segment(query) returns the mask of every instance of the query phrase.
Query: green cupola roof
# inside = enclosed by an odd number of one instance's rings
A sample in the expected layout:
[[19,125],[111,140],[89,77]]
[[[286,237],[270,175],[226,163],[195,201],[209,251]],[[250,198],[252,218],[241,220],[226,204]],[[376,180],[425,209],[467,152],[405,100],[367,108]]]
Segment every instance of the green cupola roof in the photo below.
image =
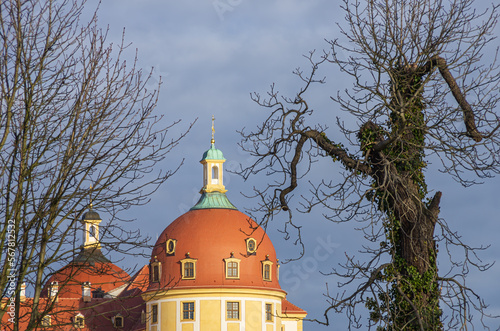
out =
[[215,147],[214,143],[212,143],[210,149],[204,152],[203,156],[201,161],[206,160],[225,160],[222,151],[216,148]]
[[218,209],[231,209],[238,210],[228,199],[225,193],[217,192],[203,192],[202,195],[196,205],[191,208],[191,210],[204,209],[209,209],[213,208]]

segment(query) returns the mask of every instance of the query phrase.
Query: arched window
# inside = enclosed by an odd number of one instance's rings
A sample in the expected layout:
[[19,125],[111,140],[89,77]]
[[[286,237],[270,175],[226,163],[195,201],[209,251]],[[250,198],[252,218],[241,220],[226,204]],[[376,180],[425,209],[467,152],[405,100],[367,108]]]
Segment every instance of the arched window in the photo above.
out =
[[155,256],[153,261],[150,264],[150,281],[153,282],[159,282],[161,277],[161,262],[159,262],[156,256]]
[[234,253],[231,253],[231,257],[229,258],[224,259],[225,262],[226,276],[227,279],[239,279],[240,271],[239,272],[240,263],[241,259],[234,258]]
[[270,261],[269,261],[267,256],[266,255],[266,260],[262,261],[262,272],[263,280],[266,281],[272,281],[272,267],[273,263]]
[[270,266],[271,265],[268,264],[264,265],[264,280],[270,280],[271,276],[270,275]]
[[218,166],[214,165],[212,168],[212,184],[218,184],[219,182],[219,170]]
[[187,258],[180,260],[181,266],[181,271],[182,279],[195,279],[196,277],[196,263],[197,259],[190,258],[188,254],[186,254]]
[[95,225],[91,225],[89,228],[89,237],[92,238],[97,238],[96,235],[96,229]]

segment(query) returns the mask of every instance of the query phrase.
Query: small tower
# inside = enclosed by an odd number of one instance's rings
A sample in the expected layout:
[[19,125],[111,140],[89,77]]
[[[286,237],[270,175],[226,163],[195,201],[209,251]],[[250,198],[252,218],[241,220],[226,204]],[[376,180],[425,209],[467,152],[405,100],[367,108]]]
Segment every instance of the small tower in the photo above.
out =
[[216,208],[237,209],[227,198],[225,193],[227,192],[223,183],[223,165],[225,159],[221,150],[215,148],[214,131],[214,121],[215,119],[212,115],[212,136],[210,149],[204,152],[203,156],[200,162],[203,166],[203,186],[200,192],[202,196],[196,205],[192,209]]
[[211,145],[210,149],[205,152],[200,162],[203,166],[203,186],[200,193],[208,192],[206,193],[217,192],[224,193],[227,191],[223,184],[223,163],[226,161],[221,150],[215,148],[214,131],[214,121],[215,119],[213,115],[212,120],[212,134]]
[[101,247],[99,239],[99,225],[102,220],[98,213],[92,209],[92,203],[90,203],[89,210],[83,216],[81,222],[84,227],[83,238],[83,249],[91,248],[95,248],[100,249]]

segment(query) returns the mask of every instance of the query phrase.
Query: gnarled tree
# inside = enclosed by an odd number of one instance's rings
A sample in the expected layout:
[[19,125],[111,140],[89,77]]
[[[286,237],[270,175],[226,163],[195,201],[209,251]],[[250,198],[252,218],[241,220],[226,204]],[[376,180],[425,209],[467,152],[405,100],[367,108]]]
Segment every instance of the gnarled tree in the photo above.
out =
[[[256,161],[241,171],[245,178],[263,171],[274,178],[267,187],[256,189],[256,196],[262,199],[258,211],[264,212],[262,222],[267,222],[281,212],[289,212],[289,224],[294,224],[291,205],[295,200],[292,195],[315,160],[322,158],[331,159],[344,176],[341,182],[323,181],[313,186],[312,195],[300,202],[306,212],[319,205],[329,209],[328,219],[338,223],[354,219],[367,222],[365,237],[376,245],[365,250],[370,256],[362,264],[349,257],[343,272],[334,269],[333,274],[347,280],[346,284],[362,279],[351,293],[328,294],[330,304],[321,323],[328,324],[330,311],[346,311],[353,328],[362,326],[355,308],[363,304],[370,312],[369,325],[386,330],[435,330],[464,327],[472,319],[468,309],[471,305],[483,312],[484,305],[466,285],[461,277],[441,277],[437,269],[437,238],[447,244],[459,245],[467,251],[466,260],[454,266],[474,264],[481,269],[488,268],[472,260],[474,249],[464,244],[439,216],[441,192],[429,193],[424,175],[429,157],[442,161],[440,170],[453,176],[465,186],[475,183],[475,178],[486,178],[499,172],[500,139],[500,121],[497,108],[499,97],[499,73],[494,49],[483,59],[499,16],[494,6],[482,12],[475,9],[473,0],[387,0],[353,1],[344,0],[342,8],[345,12],[346,25],[338,24],[344,40],[330,40],[331,51],[316,59],[313,51],[309,57],[312,69],[308,74],[298,69],[294,72],[305,85],[292,97],[280,96],[273,85],[267,99],[253,93],[253,99],[271,112],[255,132],[242,132],[242,147],[256,157]],[[308,101],[308,93],[315,84],[325,83],[325,79],[316,79],[317,71],[329,63],[336,64],[342,73],[352,78],[353,87],[331,98],[345,115],[355,119],[356,127],[349,127],[339,120],[337,133],[327,128],[328,123],[313,124],[309,116],[314,112]],[[322,118],[332,118],[335,114],[321,113]],[[338,131],[345,136],[339,139]]]

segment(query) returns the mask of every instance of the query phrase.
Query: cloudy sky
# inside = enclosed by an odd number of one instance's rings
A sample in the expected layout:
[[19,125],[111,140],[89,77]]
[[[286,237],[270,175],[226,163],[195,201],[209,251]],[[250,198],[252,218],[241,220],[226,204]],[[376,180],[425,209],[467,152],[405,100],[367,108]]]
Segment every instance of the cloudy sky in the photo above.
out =
[[[248,0],[188,0],[180,1],[158,0],[104,0],[99,9],[99,25],[110,28],[108,42],[119,42],[124,27],[127,42],[131,42],[130,57],[138,49],[139,65],[146,70],[153,68],[152,89],[161,77],[162,83],[158,111],[166,116],[167,121],[182,120],[177,132],[186,128],[189,123],[197,119],[194,129],[160,167],[172,168],[185,158],[185,166],[157,192],[148,206],[129,211],[138,221],[131,226],[139,227],[154,240],[172,221],[190,208],[198,200],[202,177],[201,166],[198,162],[210,143],[212,114],[216,116],[216,146],[224,152],[226,169],[236,169],[240,163],[247,164],[253,159],[238,148],[239,135],[236,131],[244,127],[252,129],[265,117],[265,111],[250,100],[249,94],[254,91],[264,94],[273,82],[283,94],[292,95],[302,85],[291,73],[297,66],[308,70],[308,61],[302,56],[315,49],[319,51],[327,48],[326,40],[341,37],[334,22],[343,22],[343,14],[337,2],[329,0],[290,1]],[[308,249],[303,259],[281,266],[281,285],[289,294],[288,299],[309,312],[308,317],[321,319],[326,305],[323,295],[328,287],[331,293],[338,293],[337,279],[321,275],[329,271],[332,266],[345,261],[345,253],[356,254],[364,242],[361,234],[353,230],[358,224],[332,224],[325,220],[319,211],[312,214],[297,214],[299,224],[303,225],[303,234]],[[481,186],[465,189],[451,179],[433,172],[428,174],[431,188],[443,191],[441,215],[471,246],[492,245],[481,256],[485,262],[492,262],[500,256],[500,219],[499,178],[493,179]],[[327,77],[327,84],[314,90],[314,107],[320,111],[323,123],[333,123],[336,117],[342,115],[328,97],[346,88],[346,79],[332,66],[326,66],[323,72]],[[477,290],[491,306],[491,313],[500,313],[500,288],[498,284],[500,266],[496,265],[487,272],[481,273],[471,270],[469,285]],[[265,177],[256,177],[247,183],[237,176],[225,173],[225,183],[230,200],[242,211],[256,202],[242,197],[241,192],[250,193],[253,185],[265,182]],[[291,241],[285,241],[277,229],[282,229],[282,223],[276,222],[268,232],[282,260],[297,257],[299,250]],[[306,322],[305,328],[309,330],[332,329],[345,330],[344,316],[331,314],[330,321],[335,325],[325,329]],[[320,165],[316,172],[320,176],[331,168]],[[497,328],[500,322],[494,320],[491,324]],[[308,188],[304,184],[302,193]],[[498,26],[495,34],[500,35]],[[136,263],[146,264],[146,260]]]

